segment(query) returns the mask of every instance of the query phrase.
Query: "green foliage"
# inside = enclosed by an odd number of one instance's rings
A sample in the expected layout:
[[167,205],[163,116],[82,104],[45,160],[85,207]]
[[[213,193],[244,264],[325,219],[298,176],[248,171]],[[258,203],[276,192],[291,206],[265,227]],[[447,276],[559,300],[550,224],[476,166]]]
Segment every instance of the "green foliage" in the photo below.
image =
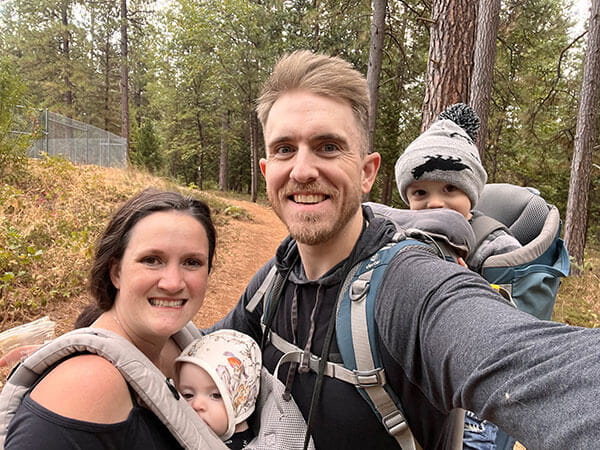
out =
[[0,179],[7,181],[20,178],[25,171],[27,163],[27,156],[26,151],[31,142],[32,129],[21,128],[22,123],[19,119],[27,110],[23,108],[25,88],[15,73],[13,68],[8,59],[0,59]]
[[138,167],[144,168],[156,174],[162,165],[162,158],[160,152],[160,142],[154,128],[153,120],[147,119],[142,122],[141,128],[136,129],[133,138],[133,143],[130,154],[131,162]]

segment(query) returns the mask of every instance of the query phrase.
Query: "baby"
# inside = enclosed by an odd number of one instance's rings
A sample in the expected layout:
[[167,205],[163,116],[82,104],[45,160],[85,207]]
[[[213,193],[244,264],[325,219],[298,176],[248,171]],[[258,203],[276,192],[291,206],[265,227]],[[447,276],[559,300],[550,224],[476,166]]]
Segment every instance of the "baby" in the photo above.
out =
[[178,390],[196,412],[223,441],[229,448],[237,450],[242,449],[255,437],[246,420],[253,414],[260,387],[261,355],[260,348],[252,338],[234,330],[223,329],[213,332],[193,341],[176,360],[176,377]]

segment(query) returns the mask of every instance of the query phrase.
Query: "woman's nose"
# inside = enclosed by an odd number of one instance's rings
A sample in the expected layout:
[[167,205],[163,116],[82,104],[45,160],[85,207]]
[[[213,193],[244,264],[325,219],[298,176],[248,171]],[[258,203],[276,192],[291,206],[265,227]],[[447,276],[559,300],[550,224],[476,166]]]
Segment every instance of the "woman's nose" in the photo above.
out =
[[181,272],[181,268],[177,265],[173,264],[174,265],[167,265],[161,273],[161,276],[158,285],[159,288],[167,292],[176,292],[184,288],[184,284],[183,277]]

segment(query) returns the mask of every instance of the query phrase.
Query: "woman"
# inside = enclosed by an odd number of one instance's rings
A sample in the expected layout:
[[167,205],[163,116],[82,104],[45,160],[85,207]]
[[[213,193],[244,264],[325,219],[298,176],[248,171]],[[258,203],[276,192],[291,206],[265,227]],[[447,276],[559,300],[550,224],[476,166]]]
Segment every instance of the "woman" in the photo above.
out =
[[[112,331],[132,343],[169,377],[173,376],[173,359],[180,352],[169,338],[191,320],[202,305],[215,250],[215,230],[208,207],[202,202],[173,193],[148,189],[129,200],[114,215],[99,241],[90,275],[90,290],[101,313],[91,326]],[[79,354],[58,364],[26,396],[9,427],[5,449],[102,448],[155,449],[179,448],[178,443],[154,414],[139,404],[119,371],[108,360],[93,354]]]

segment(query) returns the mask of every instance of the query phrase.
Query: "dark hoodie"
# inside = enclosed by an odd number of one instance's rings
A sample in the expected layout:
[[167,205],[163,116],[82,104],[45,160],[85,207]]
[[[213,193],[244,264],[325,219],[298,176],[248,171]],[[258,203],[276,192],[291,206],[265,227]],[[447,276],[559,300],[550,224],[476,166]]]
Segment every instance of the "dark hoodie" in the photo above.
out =
[[[459,406],[495,423],[530,448],[593,448],[600,440],[600,395],[587,381],[591,378],[600,379],[600,349],[590,355],[587,348],[600,348],[600,330],[586,330],[538,320],[506,305],[482,278],[467,269],[444,261],[424,249],[406,247],[391,262],[380,289],[375,311],[381,352],[388,381],[400,398],[411,430],[424,449],[448,448],[449,411]],[[244,308],[260,285],[274,262],[281,274],[291,273],[271,328],[278,334],[303,349],[308,341],[312,311],[315,324],[310,347],[312,354],[321,355],[327,327],[334,310],[338,292],[348,270],[357,262],[371,255],[394,235],[394,225],[384,219],[376,218],[365,208],[366,226],[351,255],[318,280],[307,280],[299,260],[296,243],[288,237],[280,246],[275,257],[255,275],[235,309],[213,328],[233,328],[252,335],[259,343],[262,335],[260,324],[261,306],[249,314]],[[398,448],[368,405],[352,385],[324,376],[322,392],[316,411],[312,433],[317,449],[386,449]],[[304,417],[308,417],[316,374],[295,371],[291,391]],[[272,372],[282,354],[267,343],[263,355],[264,365]],[[558,390],[564,393],[565,382],[569,384],[569,395],[555,399],[550,393]],[[334,338],[330,351],[330,360],[336,361],[338,350]],[[288,364],[282,366],[278,375],[285,384]],[[294,302],[297,306],[297,325],[292,320]]]

